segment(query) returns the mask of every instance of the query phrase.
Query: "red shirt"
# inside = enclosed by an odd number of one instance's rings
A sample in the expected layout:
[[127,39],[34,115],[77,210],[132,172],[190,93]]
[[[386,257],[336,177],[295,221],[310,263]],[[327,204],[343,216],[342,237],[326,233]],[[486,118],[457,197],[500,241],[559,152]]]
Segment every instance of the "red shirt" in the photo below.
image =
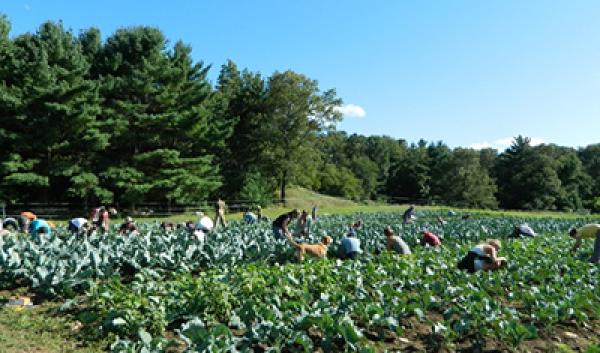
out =
[[436,235],[429,231],[424,231],[423,234],[423,238],[422,238],[424,243],[435,247],[435,246],[439,246],[441,245],[441,241],[440,240]]

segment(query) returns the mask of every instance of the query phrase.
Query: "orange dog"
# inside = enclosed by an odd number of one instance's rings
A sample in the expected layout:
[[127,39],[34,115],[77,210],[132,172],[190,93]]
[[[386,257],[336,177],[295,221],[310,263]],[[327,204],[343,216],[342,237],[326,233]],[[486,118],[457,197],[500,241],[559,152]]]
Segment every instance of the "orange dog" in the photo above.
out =
[[304,243],[300,244],[294,241],[292,237],[288,233],[287,237],[290,242],[296,249],[296,256],[299,262],[303,261],[305,254],[310,255],[314,257],[319,257],[321,258],[327,256],[328,247],[332,242],[332,238],[326,235],[322,237],[322,241],[317,244],[306,244]]

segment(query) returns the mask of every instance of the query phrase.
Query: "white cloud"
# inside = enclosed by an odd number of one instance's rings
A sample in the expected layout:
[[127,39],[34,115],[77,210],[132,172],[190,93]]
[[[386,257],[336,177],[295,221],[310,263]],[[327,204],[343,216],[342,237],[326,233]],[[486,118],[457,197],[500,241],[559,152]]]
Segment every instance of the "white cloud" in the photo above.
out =
[[512,137],[509,137],[505,138],[499,139],[493,142],[493,146],[494,145],[497,147],[504,149],[509,147],[512,145],[514,138]]
[[545,139],[532,137],[530,142],[532,146],[535,146],[540,145],[546,143]]
[[[514,141],[514,137],[506,137],[508,138],[503,138],[495,140],[496,141],[490,142],[486,141],[478,143],[473,143],[467,147],[478,150],[488,148],[493,148],[502,151],[510,147]],[[535,146],[540,145],[546,143],[546,142],[543,138],[531,137],[530,145]]]
[[366,116],[366,111],[360,106],[353,104],[349,104],[339,107],[335,107],[336,111],[340,112],[344,117],[357,118],[362,118]]
[[477,150],[479,150],[487,148],[492,148],[492,146],[490,143],[486,142],[481,142],[483,143],[475,143],[468,146],[470,148]]

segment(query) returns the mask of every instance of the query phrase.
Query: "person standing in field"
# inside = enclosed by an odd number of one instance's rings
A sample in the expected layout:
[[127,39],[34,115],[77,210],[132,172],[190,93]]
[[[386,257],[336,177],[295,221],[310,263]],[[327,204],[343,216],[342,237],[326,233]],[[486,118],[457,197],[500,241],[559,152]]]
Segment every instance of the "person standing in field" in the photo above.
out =
[[384,230],[384,234],[386,237],[386,249],[389,251],[393,251],[399,254],[404,255],[409,255],[412,253],[407,243],[400,237],[396,235],[391,227],[387,226]]
[[291,221],[299,216],[299,212],[298,208],[283,214],[279,216],[273,221],[272,226],[273,233],[276,238],[283,239],[287,236],[291,235],[288,228]]
[[315,205],[312,207],[311,214],[312,221],[316,221],[317,219],[317,211],[318,209],[316,205]]
[[91,213],[90,218],[93,224],[94,225],[104,233],[109,232],[110,222],[110,217],[111,215],[115,216],[117,213],[116,209],[112,208],[108,209],[104,206],[99,206],[101,207],[94,208]]
[[225,209],[226,205],[224,201],[223,200],[219,198],[217,202],[215,204],[215,212],[216,212],[214,228],[216,229],[220,227],[221,225],[226,228],[227,224],[225,218]]
[[259,204],[257,207],[256,205],[256,209],[257,221],[259,222],[266,221],[270,220],[267,217],[262,214],[262,208]]
[[570,236],[575,239],[575,243],[571,250],[572,253],[574,253],[578,250],[582,243],[582,239],[595,239],[593,253],[589,261],[592,263],[600,263],[600,224],[588,224],[578,229],[576,228],[572,228],[569,233]]
[[296,230],[295,235],[298,236],[307,236],[309,235],[311,220],[306,210],[303,210],[299,218],[298,218]]
[[403,219],[403,224],[407,224],[412,223],[415,218],[416,218],[414,214],[415,212],[415,206],[413,205],[411,205],[404,213],[402,217]]

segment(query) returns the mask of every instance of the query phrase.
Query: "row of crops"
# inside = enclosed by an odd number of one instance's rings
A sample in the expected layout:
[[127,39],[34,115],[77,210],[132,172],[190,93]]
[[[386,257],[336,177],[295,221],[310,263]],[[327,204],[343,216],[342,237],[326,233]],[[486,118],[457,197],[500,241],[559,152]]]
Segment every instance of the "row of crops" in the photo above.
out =
[[[526,341],[543,338],[560,325],[568,323],[593,331],[600,320],[600,266],[586,263],[584,251],[577,258],[568,253],[571,241],[565,234],[574,221],[555,219],[519,219],[486,217],[467,220],[453,219],[446,225],[435,223],[434,213],[422,212],[417,223],[403,226],[400,214],[388,213],[324,217],[314,224],[311,236],[305,241],[316,242],[324,232],[334,237],[333,253],[351,220],[362,218],[366,226],[358,232],[365,252],[357,261],[344,261],[334,258],[294,263],[292,250],[287,241],[273,238],[268,222],[249,226],[234,223],[225,230],[211,233],[203,244],[183,232],[164,233],[156,224],[141,225],[141,236],[123,237],[113,235],[75,238],[58,231],[56,235],[33,238],[13,236],[0,239],[0,281],[4,287],[24,286],[42,297],[63,302],[62,308],[84,324],[88,333],[100,337],[114,336],[113,352],[154,352],[335,351],[360,351],[454,349],[463,345],[483,345],[490,336],[508,348],[517,347]],[[505,239],[501,255],[509,257],[509,266],[493,273],[467,274],[456,269],[456,262],[476,242],[489,237]],[[415,250],[413,255],[404,257],[386,252],[382,228],[391,224]],[[525,221],[542,235],[533,239],[506,240],[514,225]],[[421,230],[426,227],[439,235],[444,244],[438,249],[417,246]],[[575,225],[591,221],[581,219]]]

